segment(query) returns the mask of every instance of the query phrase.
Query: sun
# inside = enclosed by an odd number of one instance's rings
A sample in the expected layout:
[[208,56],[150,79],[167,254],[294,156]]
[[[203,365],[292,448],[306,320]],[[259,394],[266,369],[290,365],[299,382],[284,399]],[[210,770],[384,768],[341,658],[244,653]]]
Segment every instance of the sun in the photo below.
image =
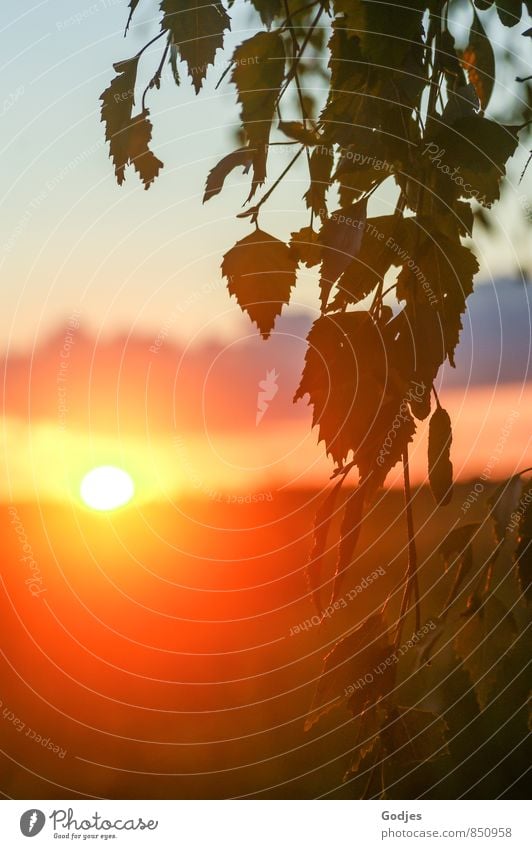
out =
[[114,466],[101,466],[92,469],[83,477],[80,487],[80,496],[85,505],[95,510],[102,511],[110,511],[125,505],[131,500],[135,492],[134,482],[129,474],[124,470]]

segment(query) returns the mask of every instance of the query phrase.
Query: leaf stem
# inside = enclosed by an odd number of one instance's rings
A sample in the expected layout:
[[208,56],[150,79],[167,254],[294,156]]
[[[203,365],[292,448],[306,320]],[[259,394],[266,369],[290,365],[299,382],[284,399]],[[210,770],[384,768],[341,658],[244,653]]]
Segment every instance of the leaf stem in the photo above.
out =
[[161,32],[149,41],[139,50],[137,54],[135,54],[135,58],[140,58],[145,51],[153,44],[166,34],[166,30],[162,30]]
[[171,46],[171,37],[168,33],[168,39],[158,67],[155,73],[148,83],[142,95],[142,108],[143,114],[146,110],[145,99],[149,90],[154,87],[159,88],[163,68]]
[[404,590],[397,627],[395,642],[395,648],[399,646],[405,617],[407,613],[411,595],[413,590],[415,598],[416,631],[420,629],[421,618],[418,577],[417,573],[418,565],[412,507],[412,497],[409,472],[408,448],[406,447],[403,453],[403,467],[405,510],[408,539],[408,564],[404,582]]

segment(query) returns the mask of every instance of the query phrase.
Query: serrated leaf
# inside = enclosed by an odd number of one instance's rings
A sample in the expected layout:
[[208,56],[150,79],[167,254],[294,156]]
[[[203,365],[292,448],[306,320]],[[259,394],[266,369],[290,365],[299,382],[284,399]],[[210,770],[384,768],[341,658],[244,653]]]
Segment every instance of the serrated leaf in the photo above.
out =
[[158,175],[163,164],[148,147],[152,136],[152,124],[148,117],[149,113],[147,110],[140,115],[133,118],[127,132],[129,159],[144,184],[145,189],[148,189]]
[[319,238],[322,249],[322,261],[320,283],[322,309],[326,308],[330,292],[333,285],[339,278],[359,252],[364,234],[366,219],[367,199],[363,199],[349,207],[337,210],[324,222],[319,234]]
[[322,258],[321,253],[321,247],[318,235],[310,226],[302,228],[298,231],[292,233],[289,245],[291,251],[296,260],[310,268],[319,264]]
[[[443,348],[443,356],[440,362],[430,362],[430,372],[438,368],[446,353],[450,363],[454,366],[454,353],[462,327],[461,317],[466,307],[466,298],[473,292],[473,279],[479,267],[475,257],[469,248],[461,244],[458,234],[452,239],[440,233],[434,232],[431,219],[419,218],[404,219],[408,225],[405,235],[397,240],[403,255],[403,268],[397,279],[397,296],[399,300],[405,300],[409,309],[411,326],[430,328],[429,333],[438,340],[438,352]],[[424,314],[423,321],[417,322],[415,316],[419,305]],[[420,350],[423,357],[423,345]],[[443,340],[443,347],[439,341]]]
[[110,156],[113,161],[117,181],[120,186],[125,178],[125,168],[129,161],[128,136],[127,131],[131,121],[132,110],[135,103],[135,90],[138,62],[138,56],[115,64],[114,68],[117,74],[108,87],[100,96],[101,104],[101,119],[105,126],[105,136],[109,144]]
[[230,294],[235,296],[241,308],[247,312],[252,321],[256,323],[264,339],[268,338],[278,316],[289,301],[291,289],[295,283],[297,263],[286,244],[257,228],[256,230],[236,243],[224,256],[222,264],[222,273],[227,279]]
[[352,758],[348,769],[344,775],[343,780],[345,782],[354,776],[358,771],[365,758],[374,751],[376,745],[380,740],[380,731],[386,717],[386,711],[380,702],[375,707],[365,710],[363,714],[354,721],[357,727],[356,738],[356,743],[352,750]]
[[374,491],[383,483],[389,470],[400,460],[415,431],[414,423],[406,408],[401,411],[406,388],[400,373],[400,355],[394,349],[395,330],[393,321],[383,327],[377,323],[367,311],[342,312],[323,316],[315,321],[307,337],[308,345],[302,377],[294,401],[308,394],[313,410],[312,424],[319,427],[319,439],[324,441],[328,452],[340,468],[351,452],[363,480],[371,477],[370,488]]
[[249,0],[257,12],[259,13],[262,23],[269,27],[270,27],[273,21],[281,12],[281,0]]
[[149,148],[152,132],[152,126],[148,109],[136,116],[132,116],[132,110],[135,103],[135,89],[138,61],[137,57],[117,63],[113,67],[118,74],[101,96],[101,117],[106,129],[106,139],[109,143],[110,154],[115,168],[115,174],[118,184],[122,185],[125,179],[125,169],[128,164],[132,164],[147,190],[158,174],[163,164]]
[[234,52],[231,80],[237,87],[238,100],[241,105],[241,119],[250,147],[254,152],[253,168],[254,173],[251,197],[258,185],[264,182],[266,175],[266,160],[271,126],[285,71],[285,51],[283,39],[278,32],[259,32],[238,46]]
[[462,56],[463,65],[467,72],[469,80],[474,87],[483,110],[487,108],[493,89],[495,77],[495,58],[491,42],[487,35],[478,16],[475,11],[469,35],[468,45]]
[[431,712],[408,707],[398,707],[390,710],[385,724],[382,729],[380,737],[386,753],[393,761],[394,765],[403,766],[434,761],[441,757],[449,754],[447,739],[448,726],[443,718]]
[[317,216],[323,218],[326,214],[325,197],[331,181],[331,174],[334,160],[332,148],[321,145],[313,150],[310,159],[310,186],[304,196],[307,207]]
[[496,688],[500,669],[506,655],[514,641],[517,629],[513,616],[499,599],[491,594],[477,611],[466,617],[455,637],[454,648],[473,684],[478,702],[481,709],[486,706]]
[[240,166],[244,169],[244,173],[247,173],[252,163],[252,153],[246,148],[240,148],[224,157],[209,173],[206,182],[205,190],[203,198],[203,203],[221,192],[226,178],[231,171]]
[[[374,704],[388,692],[392,684],[395,670],[392,665],[386,665],[386,661],[393,651],[388,635],[387,629],[380,615],[376,614],[371,616],[344,638],[339,641],[325,657],[322,672],[304,727],[307,731],[322,717],[334,708],[349,700],[351,712],[356,715]],[[384,675],[374,672],[381,664],[385,665]],[[364,686],[356,687],[357,681],[366,678]]]
[[208,3],[203,0],[161,0],[160,8],[163,13],[161,28],[170,32],[173,44],[177,46],[181,57],[187,64],[189,74],[192,79],[196,94],[200,91],[209,66],[213,64],[217,50],[223,47],[225,31],[230,30],[230,20],[220,0],[212,0]]
[[444,409],[438,406],[431,417],[429,424],[428,457],[428,469],[430,486],[437,504],[443,506],[448,505],[452,497],[453,485],[453,468],[450,459],[450,449],[452,441],[452,429],[450,417]]
[[438,311],[425,302],[411,300],[394,320],[398,332],[397,347],[404,363],[405,377],[410,376],[411,383],[415,390],[411,398],[410,409],[417,419],[424,420],[430,415],[432,386],[440,367],[447,355],[442,319]]
[[125,29],[125,34],[127,34],[132,18],[140,1],[141,0],[130,0],[129,5],[129,9],[130,9]]

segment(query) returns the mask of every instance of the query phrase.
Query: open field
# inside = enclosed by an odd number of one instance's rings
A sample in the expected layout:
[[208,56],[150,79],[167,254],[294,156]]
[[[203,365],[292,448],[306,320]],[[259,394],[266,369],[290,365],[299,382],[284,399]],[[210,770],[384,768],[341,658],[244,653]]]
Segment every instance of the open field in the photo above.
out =
[[[377,568],[384,572],[332,616],[295,634],[292,629],[314,616],[304,574],[318,492],[272,492],[271,500],[247,504],[229,496],[123,510],[110,517],[55,505],[3,505],[0,512],[2,546],[0,732],[0,790],[13,798],[113,797],[117,798],[348,797],[362,793],[362,782],[341,784],[353,742],[353,722],[345,709],[334,710],[306,734],[303,727],[323,655],[341,633],[372,612],[403,575],[406,562],[400,492],[387,492],[377,516],[366,520],[356,561],[345,581],[346,595]],[[416,692],[430,691],[422,706],[444,715],[449,727],[450,754],[443,763],[416,766],[405,785],[399,778],[387,794],[392,797],[525,796],[526,685],[521,645],[500,666],[500,690],[486,711],[479,713],[468,677],[458,666],[447,639],[441,641],[431,664],[416,671],[417,649],[405,658],[404,704],[416,704]],[[436,617],[452,579],[445,574],[436,548],[455,520],[469,521],[484,514],[481,500],[463,518],[461,507],[471,487],[460,487],[450,507],[434,513],[430,493],[417,491],[414,508],[419,534],[423,622]],[[512,605],[516,583],[506,556],[495,576],[498,596]],[[488,526],[475,545],[475,566],[482,563],[492,544]],[[395,593],[388,609],[391,622],[400,602]]]

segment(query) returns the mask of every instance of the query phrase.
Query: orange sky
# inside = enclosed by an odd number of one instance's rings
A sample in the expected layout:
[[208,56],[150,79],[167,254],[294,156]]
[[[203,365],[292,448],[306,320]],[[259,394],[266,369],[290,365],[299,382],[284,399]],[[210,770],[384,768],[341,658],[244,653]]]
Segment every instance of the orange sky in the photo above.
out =
[[[96,341],[71,319],[32,356],[11,356],[3,362],[5,393],[0,498],[7,500],[78,500],[80,478],[94,465],[120,465],[134,477],[138,500],[171,500],[184,493],[221,499],[228,492],[243,500],[260,491],[266,499],[280,487],[325,484],[333,468],[325,457],[323,444],[317,446],[317,430],[310,431],[310,408],[304,403],[292,404],[304,351],[309,317],[285,322],[269,343],[263,343],[249,327],[230,344],[206,340],[202,345],[178,346],[167,341],[158,348],[151,337]],[[459,373],[446,373],[439,391],[442,404],[448,409],[454,424],[452,456],[456,479],[465,480],[485,474],[489,480],[497,480],[531,464],[530,449],[532,402],[532,384],[527,381],[527,362],[521,354],[516,368],[497,382],[487,382],[483,370],[487,356],[467,357],[465,340]],[[415,484],[425,481],[427,422],[421,422],[411,453],[412,476]],[[260,386],[269,372],[275,374],[276,387],[261,416],[257,417]],[[398,466],[389,476],[389,485],[401,485],[401,471]]]

